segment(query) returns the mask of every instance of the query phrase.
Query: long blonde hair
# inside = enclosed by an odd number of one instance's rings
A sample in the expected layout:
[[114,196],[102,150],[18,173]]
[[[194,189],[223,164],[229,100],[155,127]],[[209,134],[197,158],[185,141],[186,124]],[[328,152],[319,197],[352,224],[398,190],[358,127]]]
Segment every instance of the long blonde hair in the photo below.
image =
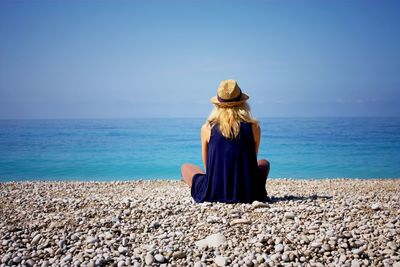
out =
[[239,135],[240,129],[240,122],[248,122],[258,124],[258,121],[251,116],[250,110],[250,106],[245,102],[237,106],[231,107],[221,107],[215,106],[208,118],[207,121],[211,127],[218,124],[221,132],[223,136],[229,139],[235,139]]

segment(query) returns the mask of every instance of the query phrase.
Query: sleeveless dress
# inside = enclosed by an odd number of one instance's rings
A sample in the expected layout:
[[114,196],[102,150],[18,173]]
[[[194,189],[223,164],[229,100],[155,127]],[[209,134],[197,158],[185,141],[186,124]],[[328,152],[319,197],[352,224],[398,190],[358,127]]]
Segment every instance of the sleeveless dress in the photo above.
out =
[[241,122],[239,136],[235,139],[229,140],[222,135],[217,124],[211,128],[211,134],[208,146],[208,153],[206,174],[195,174],[192,181],[191,194],[194,200],[199,203],[204,202],[243,203],[250,203],[255,200],[266,201],[267,195],[265,187],[266,183],[266,178],[262,177],[262,173],[259,169],[255,149],[255,143],[253,135],[251,123]]

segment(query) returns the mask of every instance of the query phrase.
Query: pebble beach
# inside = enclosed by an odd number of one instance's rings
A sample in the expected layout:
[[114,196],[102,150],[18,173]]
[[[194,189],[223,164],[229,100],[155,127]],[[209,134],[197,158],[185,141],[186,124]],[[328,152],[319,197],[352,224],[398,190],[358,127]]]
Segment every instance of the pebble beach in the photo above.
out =
[[334,179],[306,180],[272,179],[267,182],[267,191],[272,201],[266,203],[256,202],[248,204],[196,203],[191,198],[189,188],[180,181],[164,180],[145,180],[121,182],[79,182],[75,181],[47,182],[0,182],[0,266],[227,266],[400,266],[400,179]]

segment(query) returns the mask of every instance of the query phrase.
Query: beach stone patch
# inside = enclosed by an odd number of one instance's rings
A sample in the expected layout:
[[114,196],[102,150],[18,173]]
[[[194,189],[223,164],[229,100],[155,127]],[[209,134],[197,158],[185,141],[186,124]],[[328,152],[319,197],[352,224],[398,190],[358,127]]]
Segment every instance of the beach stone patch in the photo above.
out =
[[377,180],[343,179],[305,180],[274,179],[267,182],[268,193],[272,200],[268,203],[258,202],[238,204],[208,203],[197,204],[192,200],[189,189],[181,181],[153,180],[102,182],[12,182],[0,183],[0,266],[197,266],[400,266],[400,222],[399,218],[400,202],[400,179]]

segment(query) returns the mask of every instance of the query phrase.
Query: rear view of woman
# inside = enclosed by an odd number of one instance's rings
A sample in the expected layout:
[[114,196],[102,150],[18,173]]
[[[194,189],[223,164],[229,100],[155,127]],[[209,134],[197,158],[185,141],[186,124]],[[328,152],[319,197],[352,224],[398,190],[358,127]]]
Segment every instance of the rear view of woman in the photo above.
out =
[[266,201],[267,195],[265,187],[270,168],[268,161],[264,159],[257,161],[258,148],[260,143],[261,131],[257,121],[251,117],[250,108],[247,102],[248,95],[243,93],[235,80],[223,80],[218,88],[217,95],[210,100],[216,106],[201,129],[202,158],[206,172],[198,166],[188,163],[183,164],[181,169],[183,181],[191,187],[191,194],[196,202],[249,203],[255,200]]

